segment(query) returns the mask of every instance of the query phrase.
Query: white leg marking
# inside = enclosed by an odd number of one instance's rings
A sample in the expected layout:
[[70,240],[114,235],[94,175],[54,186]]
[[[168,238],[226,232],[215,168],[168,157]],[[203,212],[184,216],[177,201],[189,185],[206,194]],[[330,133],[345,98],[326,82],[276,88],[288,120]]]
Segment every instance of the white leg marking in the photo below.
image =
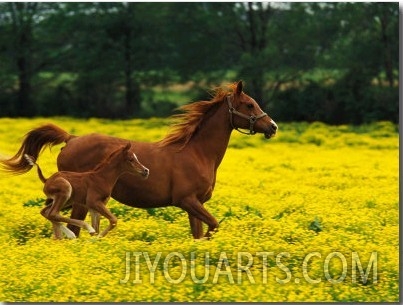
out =
[[69,229],[61,224],[59,224],[59,226],[61,230],[66,236],[67,238],[71,239],[75,239],[76,237],[76,235]]
[[100,220],[100,216],[99,213],[92,209],[89,209],[89,210],[91,217],[91,222],[92,226],[94,229],[97,228],[95,231],[99,231]]
[[94,228],[90,225],[88,223],[84,222],[86,228],[90,234],[94,233],[96,232]]

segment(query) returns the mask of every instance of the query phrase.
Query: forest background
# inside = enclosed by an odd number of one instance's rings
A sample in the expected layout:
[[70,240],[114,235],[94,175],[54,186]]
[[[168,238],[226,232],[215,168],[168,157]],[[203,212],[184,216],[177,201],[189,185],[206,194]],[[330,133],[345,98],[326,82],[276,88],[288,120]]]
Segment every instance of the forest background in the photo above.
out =
[[246,85],[246,92],[257,100],[276,121],[320,121],[330,124],[359,124],[383,120],[398,122],[399,38],[399,3],[289,3],[271,2],[225,3],[88,3],[0,2],[0,117],[60,116],[120,118],[167,116],[178,106],[192,101],[209,98],[208,88],[242,79]]

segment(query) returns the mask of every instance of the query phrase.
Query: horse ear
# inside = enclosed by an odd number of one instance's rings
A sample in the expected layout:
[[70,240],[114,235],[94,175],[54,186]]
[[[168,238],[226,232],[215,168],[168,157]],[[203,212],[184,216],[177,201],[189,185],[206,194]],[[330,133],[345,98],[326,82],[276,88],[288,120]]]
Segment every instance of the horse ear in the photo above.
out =
[[238,95],[238,96],[242,93],[243,89],[243,83],[241,79],[237,84],[236,89],[236,95]]
[[129,141],[124,148],[125,151],[127,151],[131,148],[131,144]]

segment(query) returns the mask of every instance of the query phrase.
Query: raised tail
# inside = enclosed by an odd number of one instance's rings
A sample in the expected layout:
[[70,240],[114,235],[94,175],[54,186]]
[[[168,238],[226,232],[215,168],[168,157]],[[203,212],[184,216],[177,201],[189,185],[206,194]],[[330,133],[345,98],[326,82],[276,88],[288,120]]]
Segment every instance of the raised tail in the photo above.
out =
[[44,147],[49,146],[49,147],[66,142],[71,138],[75,137],[53,124],[48,124],[32,130],[27,133],[20,148],[16,154],[9,159],[4,160],[0,160],[0,168],[8,173],[21,174],[28,172],[33,167],[23,155],[27,155],[33,158],[33,160],[37,160],[40,153]]
[[40,180],[44,183],[48,180],[44,177],[42,172],[38,164],[36,163],[34,158],[33,157],[26,154],[24,154],[24,157],[30,166],[30,167],[35,166],[37,167],[38,177],[39,175]]

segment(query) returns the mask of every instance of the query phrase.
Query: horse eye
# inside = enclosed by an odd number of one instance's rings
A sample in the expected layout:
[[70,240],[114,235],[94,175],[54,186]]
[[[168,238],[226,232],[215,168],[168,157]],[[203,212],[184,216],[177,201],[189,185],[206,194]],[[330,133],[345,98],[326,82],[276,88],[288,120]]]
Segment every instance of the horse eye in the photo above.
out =
[[254,105],[252,104],[248,104],[247,107],[249,109],[253,109],[254,107]]

